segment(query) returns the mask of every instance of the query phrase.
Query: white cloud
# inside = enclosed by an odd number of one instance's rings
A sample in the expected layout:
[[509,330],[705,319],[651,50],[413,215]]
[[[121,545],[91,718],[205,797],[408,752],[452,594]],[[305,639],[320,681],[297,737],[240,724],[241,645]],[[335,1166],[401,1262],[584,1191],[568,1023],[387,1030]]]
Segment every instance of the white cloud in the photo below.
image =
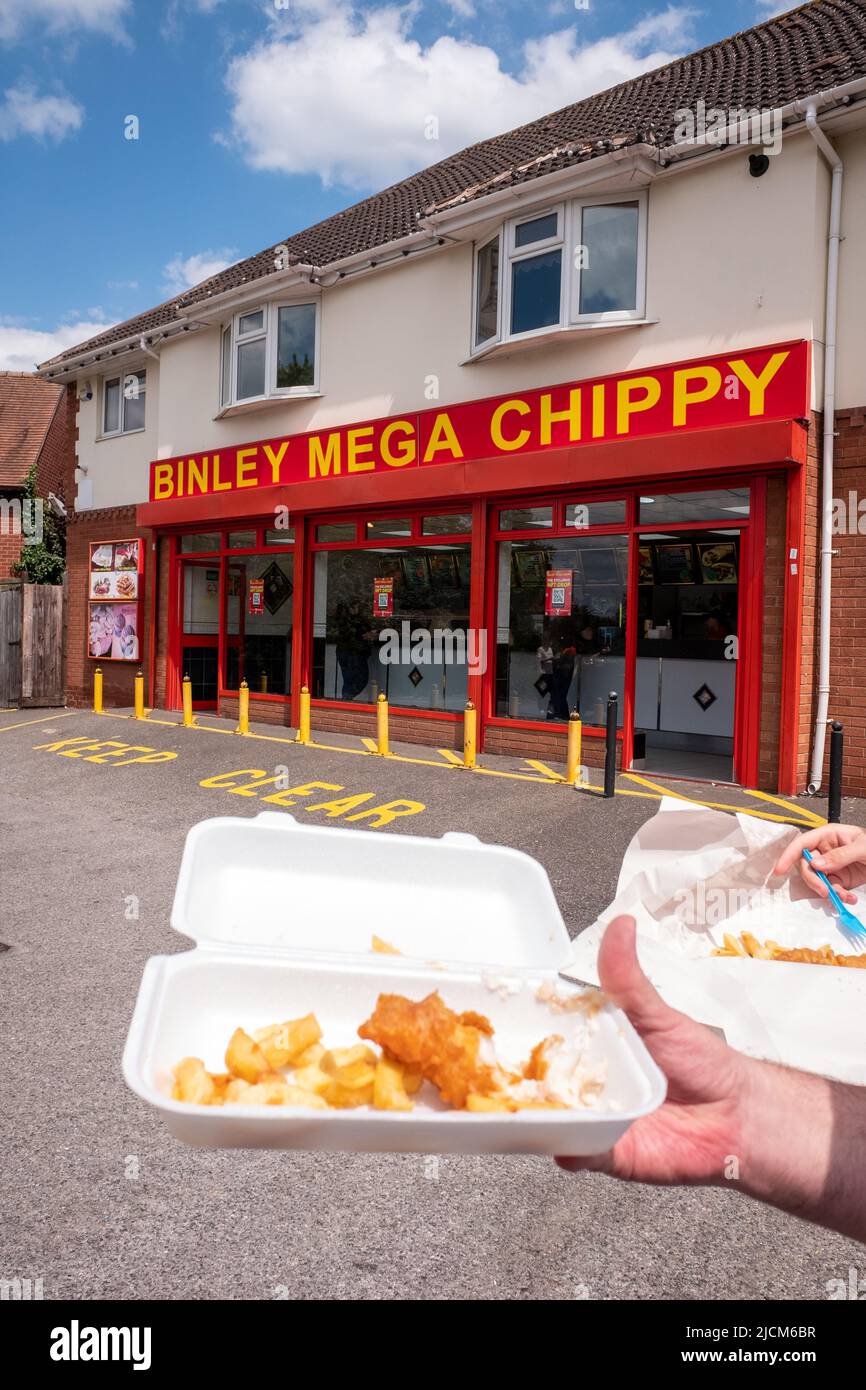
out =
[[0,0],[0,41],[13,41],[18,39],[29,25],[49,34],[79,32],[83,29],[105,34],[119,41],[128,41],[124,22],[131,13],[131,0]]
[[0,107],[0,141],[8,141],[21,136],[59,141],[80,128],[84,118],[84,108],[71,98],[61,95],[39,94],[31,83],[22,80],[17,85],[7,89]]
[[164,287],[167,294],[176,295],[193,286],[219,273],[236,260],[238,253],[234,248],[225,248],[221,250],[208,250],[185,257],[179,252],[164,268]]
[[0,322],[0,370],[11,371],[33,371],[35,364],[44,362],[61,352],[106,331],[112,324],[105,322],[84,320],[71,323],[65,323],[52,330],[42,330]]
[[[472,143],[511,128],[671,60],[690,46],[693,9],[673,5],[627,30],[589,44],[581,43],[579,24],[524,44],[522,70],[515,75],[504,70],[493,48],[444,35],[425,48],[410,36],[416,6],[386,5],[362,12],[345,7],[309,11],[291,36],[272,37],[231,62],[225,79],[232,99],[230,140],[240,147],[252,168],[289,174],[318,174],[326,185],[338,184],[362,191],[381,187]],[[424,137],[430,116],[439,120],[438,140]]]

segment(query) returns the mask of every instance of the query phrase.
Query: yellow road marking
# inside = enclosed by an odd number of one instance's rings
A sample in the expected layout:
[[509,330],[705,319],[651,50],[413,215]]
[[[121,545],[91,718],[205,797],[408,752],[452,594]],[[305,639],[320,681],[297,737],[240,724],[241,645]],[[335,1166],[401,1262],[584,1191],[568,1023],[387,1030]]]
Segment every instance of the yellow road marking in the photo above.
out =
[[444,748],[440,748],[436,751],[442,755],[451,766],[462,766],[462,759],[452,749]]
[[525,758],[524,761],[527,765],[542,773],[546,780],[561,782],[565,780],[563,776],[557,773],[542,761],[530,758]]
[[744,795],[760,798],[772,804],[781,806],[808,820],[816,827],[826,824],[826,819],[804,807],[795,806],[780,797],[759,790],[743,788]]
[[72,717],[83,712],[79,710],[75,710],[57,714],[57,713],[34,719],[24,721],[20,721],[14,724],[0,726],[0,733],[12,729],[40,723],[48,722],[64,718]]
[[[777,815],[750,808],[691,797],[631,772],[619,774],[645,787],[648,791],[639,791],[619,786],[615,787],[615,794],[657,800],[670,795],[688,804],[742,814],[789,824],[794,817],[800,824],[808,826],[824,824],[824,820],[805,808],[793,806],[784,800],[751,789],[741,788],[743,794],[756,796],[784,807],[790,811],[790,815]],[[538,775],[497,769],[476,765],[473,770],[480,775],[532,782],[539,785],[565,784],[565,778],[540,760],[524,759],[527,764],[537,770]],[[247,736],[251,739],[363,757],[376,755],[376,744],[372,738],[362,737],[363,748],[311,742],[300,746],[295,739],[252,732]],[[455,766],[462,766],[462,760],[451,749],[436,749],[445,761],[391,753],[390,761],[448,770]],[[196,722],[191,728],[234,736],[235,730],[202,725]],[[603,787],[586,782],[577,787],[599,797],[603,792]],[[180,721],[148,720],[147,722],[174,728],[184,728]],[[103,716],[131,720],[135,716],[106,711]],[[70,714],[90,711],[71,711]]]

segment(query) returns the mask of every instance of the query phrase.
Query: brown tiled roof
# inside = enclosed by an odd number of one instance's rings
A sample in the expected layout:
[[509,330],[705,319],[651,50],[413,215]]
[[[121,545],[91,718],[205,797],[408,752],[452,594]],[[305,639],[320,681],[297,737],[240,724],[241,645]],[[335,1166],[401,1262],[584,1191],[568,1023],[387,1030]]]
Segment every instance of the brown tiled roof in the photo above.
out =
[[[663,148],[674,142],[676,110],[695,107],[700,98],[708,108],[769,110],[866,75],[866,0],[815,0],[799,8],[506,133],[478,143],[403,180],[304,231],[285,238],[290,262],[322,266],[418,232],[416,217],[448,203],[472,200],[496,188],[514,186],[598,156],[612,147],[647,143]],[[85,348],[96,350],[138,333],[147,334],[163,328],[211,297],[274,273],[274,247],[269,247],[134,319],[124,322],[51,360],[57,363]]]
[[28,373],[0,372],[0,487],[21,487],[32,465],[36,463],[65,388]]

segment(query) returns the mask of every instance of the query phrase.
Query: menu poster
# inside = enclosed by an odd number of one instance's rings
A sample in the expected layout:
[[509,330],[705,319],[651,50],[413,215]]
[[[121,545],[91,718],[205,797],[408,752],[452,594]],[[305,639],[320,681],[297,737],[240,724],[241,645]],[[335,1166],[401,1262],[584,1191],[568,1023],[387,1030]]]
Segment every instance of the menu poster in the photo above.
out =
[[264,578],[250,578],[248,582],[248,608],[249,614],[254,616],[262,614],[264,610]]
[[571,570],[548,570],[546,576],[545,611],[546,616],[567,616],[571,614],[572,604],[573,574]]
[[109,603],[89,603],[89,641],[88,652],[91,657],[112,660],[138,662],[140,658],[139,617],[139,606],[136,602],[131,604]]
[[92,543],[89,550],[87,652],[89,657],[106,661],[139,662],[141,657],[141,615],[143,544],[138,537],[124,540]]
[[393,599],[394,581],[393,577],[384,577],[382,578],[374,578],[373,605],[373,617],[393,617]]

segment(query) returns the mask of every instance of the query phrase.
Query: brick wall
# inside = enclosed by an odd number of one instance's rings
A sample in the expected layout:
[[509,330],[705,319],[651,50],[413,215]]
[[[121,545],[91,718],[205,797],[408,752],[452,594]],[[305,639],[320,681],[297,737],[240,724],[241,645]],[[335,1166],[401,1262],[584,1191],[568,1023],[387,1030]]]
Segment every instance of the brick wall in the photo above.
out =
[[770,477],[767,486],[766,509],[766,537],[764,559],[764,602],[762,644],[762,665],[758,787],[772,792],[778,785],[782,666],[782,644],[780,639],[784,617],[785,554],[787,495],[786,477]]
[[[72,495],[69,484],[71,478],[70,459],[74,463],[75,422],[77,406],[73,387],[67,387],[60,398],[37,460],[37,494],[45,500],[50,490],[63,501]],[[0,533],[0,579],[13,578],[12,567],[19,560],[24,540],[22,535],[5,534],[5,528]],[[19,493],[8,487],[4,489],[4,496],[11,498],[17,495],[23,498],[23,488]]]

